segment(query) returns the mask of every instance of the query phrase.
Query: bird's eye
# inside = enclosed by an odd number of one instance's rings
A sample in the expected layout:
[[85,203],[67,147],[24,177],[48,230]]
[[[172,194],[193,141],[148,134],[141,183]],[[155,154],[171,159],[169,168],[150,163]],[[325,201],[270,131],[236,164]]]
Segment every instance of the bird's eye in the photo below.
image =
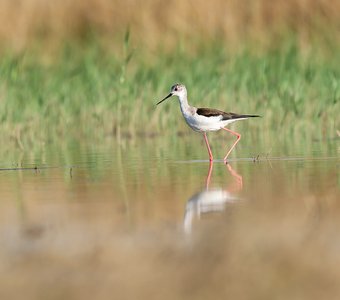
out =
[[177,91],[178,91],[178,87],[175,87],[174,90]]

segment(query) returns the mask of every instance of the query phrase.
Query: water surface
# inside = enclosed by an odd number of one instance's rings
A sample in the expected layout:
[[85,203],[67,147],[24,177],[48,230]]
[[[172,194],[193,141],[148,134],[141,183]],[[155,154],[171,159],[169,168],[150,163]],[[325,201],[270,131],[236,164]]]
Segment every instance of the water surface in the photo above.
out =
[[[296,149],[267,146],[265,152],[260,144],[245,143],[232,156],[228,165],[217,159],[213,164],[209,164],[203,143],[194,136],[186,136],[164,145],[159,138],[117,144],[113,141],[103,145],[67,145],[63,147],[48,147],[29,152],[16,151],[1,158],[0,185],[0,277],[2,298],[21,298],[20,289],[25,291],[25,297],[35,299],[84,298],[90,293],[95,299],[104,299],[113,293],[121,300],[141,297],[169,299],[205,299],[209,297],[247,297],[251,295],[270,297],[274,295],[271,287],[286,297],[297,297],[309,286],[309,299],[317,298],[323,290],[316,283],[322,279],[330,296],[339,288],[331,278],[339,278],[340,244],[338,233],[340,206],[339,145],[336,139],[326,142],[318,141],[309,147]],[[218,148],[219,140],[214,138],[212,143],[217,157],[223,157],[223,149]]]

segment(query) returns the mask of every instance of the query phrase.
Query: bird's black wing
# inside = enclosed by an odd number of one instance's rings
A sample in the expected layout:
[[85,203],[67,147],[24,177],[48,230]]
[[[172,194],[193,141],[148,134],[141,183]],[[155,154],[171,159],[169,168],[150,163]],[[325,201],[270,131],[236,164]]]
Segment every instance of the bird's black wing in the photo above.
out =
[[227,120],[244,118],[257,117],[261,117],[258,115],[251,115],[243,114],[243,115],[230,112],[225,112],[217,109],[205,108],[198,108],[196,112],[199,116],[200,115],[208,117],[217,116],[221,116],[222,118],[222,120]]
[[222,116],[226,113],[220,110],[208,108],[197,108],[196,114],[204,116],[207,117],[218,116]]

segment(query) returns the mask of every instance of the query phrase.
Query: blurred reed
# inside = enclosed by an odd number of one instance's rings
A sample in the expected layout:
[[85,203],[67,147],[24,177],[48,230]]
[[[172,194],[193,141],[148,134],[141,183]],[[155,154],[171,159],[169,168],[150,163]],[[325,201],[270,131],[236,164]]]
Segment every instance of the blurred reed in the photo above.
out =
[[308,48],[312,45],[317,44],[328,50],[330,45],[340,44],[333,36],[338,32],[339,24],[340,1],[314,0],[257,0],[253,1],[223,0],[206,1],[200,0],[190,1],[171,0],[167,1],[157,0],[146,0],[142,1],[134,0],[61,0],[53,2],[46,0],[1,0],[0,5],[0,47],[18,51],[26,49],[38,44],[43,45],[45,49],[54,49],[68,41],[86,41],[90,35],[95,35],[115,49],[120,43],[120,37],[129,27],[132,31],[135,43],[149,49],[157,49],[161,47],[173,48],[175,44],[189,38],[191,48],[198,42],[217,39],[222,40],[230,48],[237,48],[245,42],[253,43],[260,47],[270,48],[279,46],[285,37],[292,35],[296,38],[301,48]]

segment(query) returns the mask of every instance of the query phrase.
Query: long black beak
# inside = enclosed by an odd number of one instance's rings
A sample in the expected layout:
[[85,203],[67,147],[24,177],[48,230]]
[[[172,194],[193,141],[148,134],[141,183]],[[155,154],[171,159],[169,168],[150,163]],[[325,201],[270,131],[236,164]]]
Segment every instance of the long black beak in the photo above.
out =
[[158,105],[170,97],[174,95],[171,93],[168,95],[156,104],[157,105]]

